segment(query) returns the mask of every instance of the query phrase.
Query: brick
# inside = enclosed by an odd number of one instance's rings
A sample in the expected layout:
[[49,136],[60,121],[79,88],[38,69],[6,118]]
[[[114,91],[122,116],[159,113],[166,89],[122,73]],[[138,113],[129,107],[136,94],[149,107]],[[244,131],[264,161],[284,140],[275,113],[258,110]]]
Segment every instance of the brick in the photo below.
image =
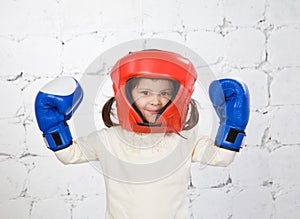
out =
[[271,98],[270,99],[271,105],[277,105],[296,104],[300,104],[300,96],[298,95],[299,91],[299,89],[300,77],[298,73],[300,70],[300,68],[287,68],[277,72],[275,72],[273,76],[273,80],[270,87]]
[[[143,33],[143,38],[146,38],[148,42],[152,40],[159,39],[165,40],[173,42],[176,42],[180,44],[183,44],[185,40],[185,36],[186,36],[184,32],[168,31],[164,31],[166,32],[149,32]],[[164,49],[164,46],[166,46],[163,42],[161,45],[161,49]],[[167,51],[170,48],[166,48]]]
[[231,32],[225,36],[225,59],[230,65],[244,67],[257,65],[262,62],[265,58],[265,38],[264,34],[260,31],[255,29],[249,29],[239,29],[235,31]]
[[3,81],[0,81],[0,99],[8,101],[8,96],[9,98],[9,105],[7,102],[1,104],[0,113],[0,118],[10,117],[14,117],[18,116],[20,112],[22,112],[23,105],[22,101],[21,90],[18,86],[12,83],[7,82]]
[[[24,11],[21,10],[21,5],[17,3],[19,2],[10,1],[6,1],[1,3],[0,14],[0,24],[2,28],[1,29],[1,34],[13,34],[17,32],[18,33],[20,29],[18,28],[22,27],[22,24],[19,24],[20,21],[22,21],[21,17],[24,16]],[[20,14],[21,16],[17,20],[16,15],[16,14]],[[11,22],[6,22],[9,20]]]
[[[63,196],[69,193],[73,195],[73,194],[82,195],[89,195],[97,193],[104,193],[104,184],[101,172],[95,168],[97,166],[87,163],[83,164],[71,165],[64,165],[59,162],[52,151],[48,150],[49,152],[48,156],[43,158],[39,157],[33,160],[33,167],[29,174],[28,185],[28,195],[35,197],[48,198],[54,196]],[[47,191],[46,193],[43,191]]]
[[101,194],[105,193],[105,187],[102,172],[100,168],[99,163],[95,164],[97,162],[92,162],[94,163],[89,163],[79,164],[71,166],[65,166],[61,167],[66,169],[62,171],[68,171],[69,178],[68,181],[68,189],[71,194],[74,194],[90,196],[96,194]]
[[270,173],[269,158],[270,155],[268,151],[257,148],[245,148],[240,151],[236,156],[235,161],[229,166],[230,170],[229,174],[232,179],[233,184],[237,186],[250,188],[258,188],[262,186],[266,182],[270,181],[271,179]]
[[0,48],[1,46],[0,55],[0,59],[2,60],[0,66],[0,74],[3,76],[17,75],[18,74],[22,71],[22,69],[20,65],[17,60],[18,60],[17,53],[18,55],[19,50],[18,48],[19,44],[17,41],[4,38],[1,38],[0,36]]
[[47,219],[60,218],[64,218],[66,219],[71,218],[71,209],[70,204],[66,203],[64,199],[60,198],[57,198],[53,197],[55,198],[44,199],[40,199],[36,202],[33,205],[30,218],[35,219],[42,218]]
[[83,36],[71,38],[64,43],[62,55],[62,61],[64,69],[65,72],[69,74],[72,73],[79,73],[77,72],[83,73],[86,69],[89,64],[99,55],[100,55],[103,50],[103,42],[101,42],[100,38],[97,38],[97,36],[91,35],[83,35]]
[[299,66],[300,52],[300,46],[299,42],[300,34],[300,30],[288,27],[284,27],[286,28],[280,28],[280,29],[273,32],[271,34],[268,41],[267,48],[269,56],[269,60],[271,64],[275,67],[295,66]]
[[265,1],[257,0],[244,1],[232,0],[227,0],[225,1],[224,2],[224,13],[226,20],[230,22],[232,25],[243,26],[256,25],[263,17],[264,12],[265,8]]
[[1,140],[0,145],[0,149],[1,153],[11,155],[18,156],[16,155],[21,155],[25,149],[25,129],[20,118],[12,118],[10,119],[1,119],[0,122],[0,131],[1,129],[0,136]]
[[34,118],[34,122],[32,122],[26,125],[26,144],[28,153],[36,155],[41,155],[45,156],[46,155],[48,156],[52,154],[53,152],[49,150],[46,146],[42,136],[42,132],[39,129],[36,121]]
[[[118,48],[118,47],[122,48],[122,44],[129,45],[127,44],[133,41],[136,42],[135,40],[139,40],[143,37],[141,37],[141,33],[137,31],[120,31],[116,32],[108,32],[104,35],[102,44],[104,48],[103,48],[104,50],[100,52],[107,51],[108,51],[113,48],[114,49]],[[126,52],[125,55],[127,52],[126,50]]]
[[219,25],[222,25],[223,19],[223,11],[222,6],[219,1],[215,0],[208,1],[202,0],[188,0],[186,1],[181,1],[181,3],[179,7],[180,13],[178,13],[181,19],[182,25],[189,30],[206,29],[210,29],[214,28]]
[[224,38],[219,34],[214,32],[202,31],[194,31],[196,32],[191,32],[187,33],[186,40],[187,45],[191,48],[208,64],[216,63],[219,60],[224,57]]
[[7,200],[4,202],[0,202],[0,207],[1,217],[6,218],[29,218],[31,205],[31,200],[27,198],[17,198],[19,199]]
[[20,43],[20,52],[18,55],[18,59],[22,68],[24,72],[38,76],[52,76],[57,75],[62,72],[61,60],[61,56],[62,46],[60,41],[54,38],[46,37],[33,36],[25,39]]
[[34,0],[29,2],[17,1],[13,1],[9,0],[1,3],[0,12],[0,23],[1,29],[0,31],[1,35],[9,35],[11,34],[20,38],[21,38],[29,34],[55,35],[59,32],[59,27],[57,13],[57,2],[50,0],[45,0],[43,3],[37,0]]
[[300,14],[299,10],[300,6],[300,2],[299,1],[291,0],[284,1],[278,0],[271,0],[269,1],[268,2],[268,6],[266,12],[266,17],[268,21],[269,22],[277,25],[294,24],[299,24],[300,20]]
[[300,204],[299,198],[300,194],[300,190],[297,188],[286,188],[286,189],[278,191],[280,195],[276,198],[274,206],[274,216],[275,214],[277,218],[287,218],[289,219],[298,218],[300,214],[300,208],[298,207]]
[[101,195],[97,195],[95,196],[90,196],[79,202],[78,202],[72,210],[72,218],[75,219],[80,219],[85,218],[94,219],[105,218],[105,196]]
[[300,140],[300,135],[298,134],[298,130],[300,119],[300,107],[296,105],[294,106],[286,106],[278,108],[275,108],[273,114],[271,118],[270,130],[270,134],[272,138],[273,141],[283,144],[299,144]]
[[224,72],[222,76],[223,77],[228,77],[233,78],[239,80],[243,82],[248,86],[250,98],[250,103],[251,107],[256,108],[266,107],[268,104],[268,75],[264,72],[260,70],[250,68],[250,69],[246,68],[245,69],[239,70],[232,70],[228,72]]
[[70,174],[67,167],[60,163],[56,158],[53,153],[50,154],[53,156],[43,157],[37,157],[33,159],[31,158],[32,165],[32,169],[29,174],[28,178],[27,189],[28,195],[33,197],[48,198],[65,194],[66,196]]
[[1,165],[0,166],[1,175],[0,176],[0,185],[1,183],[0,198],[1,202],[11,199],[15,199],[20,196],[22,192],[24,189],[25,184],[25,180],[27,177],[27,170],[24,165],[17,161],[13,159],[10,159],[6,160],[0,161]]
[[[152,16],[143,11],[148,8],[148,2],[146,1],[141,2],[134,0],[126,1],[118,0],[114,0],[110,3],[106,2],[101,2],[99,8],[101,9],[100,14],[101,15],[100,20],[96,23],[100,24],[100,31],[104,29],[106,33],[111,31],[115,32],[122,31],[135,31],[142,32],[142,27],[144,20],[143,16]],[[147,12],[153,13],[156,12],[151,10]],[[70,4],[73,4],[73,1],[69,0]],[[98,2],[97,0],[93,1]]]
[[280,187],[288,188],[292,186],[295,186],[299,184],[300,177],[298,173],[298,169],[295,167],[298,167],[300,162],[299,159],[300,148],[296,145],[292,145],[294,146],[283,146],[277,149],[270,154],[270,173],[273,180],[273,183],[282,186]]
[[233,199],[233,211],[232,218],[236,219],[241,218],[245,219],[260,218],[271,218],[273,205],[272,204],[272,198],[271,193],[268,188],[251,187],[247,187],[235,195]]
[[175,30],[179,29],[180,25],[178,5],[178,3],[171,0],[168,0],[159,2],[155,1],[147,0],[148,1],[143,1],[140,7],[139,12],[142,13],[142,30],[146,32],[148,31],[151,32],[157,32]]
[[192,183],[196,188],[203,189],[207,188],[216,187],[223,184],[225,185],[229,177],[229,169],[220,167],[214,167],[199,163],[194,163],[192,166],[191,170],[192,178]]
[[84,4],[81,2],[76,2],[69,0],[59,2],[58,9],[62,35],[69,34],[90,33],[99,30],[102,19],[102,15],[105,7],[108,3],[102,3],[98,1],[94,0],[87,0]]
[[250,116],[248,124],[246,130],[245,145],[250,146],[259,146],[263,147],[266,142],[267,141],[270,134],[269,133],[269,127],[271,118],[271,114],[272,113],[267,110],[259,111],[261,110],[253,111],[254,110],[250,111]]
[[193,217],[196,218],[226,218],[230,218],[230,215],[232,215],[232,196],[224,191],[217,189],[204,189],[206,190],[201,190],[195,200],[193,200],[191,208],[193,213]]

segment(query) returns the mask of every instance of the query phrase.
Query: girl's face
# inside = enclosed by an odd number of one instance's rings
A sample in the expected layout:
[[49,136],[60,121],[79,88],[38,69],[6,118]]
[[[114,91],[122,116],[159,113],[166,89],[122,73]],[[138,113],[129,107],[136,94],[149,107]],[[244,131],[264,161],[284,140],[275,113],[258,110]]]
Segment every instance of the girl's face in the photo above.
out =
[[159,112],[169,101],[172,97],[174,93],[174,88],[173,84],[170,80],[164,79],[157,79],[141,78],[137,84],[132,90],[131,94],[134,102],[136,106],[140,111],[145,119],[150,123],[154,123],[156,117]]

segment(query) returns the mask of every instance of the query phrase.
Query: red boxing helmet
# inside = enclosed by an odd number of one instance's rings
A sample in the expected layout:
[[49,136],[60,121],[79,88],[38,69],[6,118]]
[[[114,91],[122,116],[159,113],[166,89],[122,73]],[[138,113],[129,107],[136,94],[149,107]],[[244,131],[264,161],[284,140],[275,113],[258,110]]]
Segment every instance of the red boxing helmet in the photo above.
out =
[[[142,133],[152,133],[173,132],[177,133],[183,129],[184,127],[191,96],[194,90],[194,84],[197,78],[197,73],[191,61],[176,53],[172,52],[157,50],[142,50],[144,51],[133,52],[120,59],[113,67],[110,75],[113,83],[113,87],[117,108],[117,113],[120,126],[125,129],[130,131]],[[178,82],[179,87],[175,97],[173,97],[156,119],[155,123],[147,123],[129,100],[126,89],[126,83],[131,79],[137,77],[159,79],[170,79]]]

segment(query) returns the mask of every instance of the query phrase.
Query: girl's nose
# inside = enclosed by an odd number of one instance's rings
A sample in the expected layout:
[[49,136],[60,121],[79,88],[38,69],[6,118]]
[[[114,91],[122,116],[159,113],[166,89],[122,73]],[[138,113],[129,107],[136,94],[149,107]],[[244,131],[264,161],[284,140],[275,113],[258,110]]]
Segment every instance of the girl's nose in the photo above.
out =
[[161,103],[161,96],[158,94],[153,94],[152,99],[151,97],[151,102],[149,102],[153,105],[160,105]]

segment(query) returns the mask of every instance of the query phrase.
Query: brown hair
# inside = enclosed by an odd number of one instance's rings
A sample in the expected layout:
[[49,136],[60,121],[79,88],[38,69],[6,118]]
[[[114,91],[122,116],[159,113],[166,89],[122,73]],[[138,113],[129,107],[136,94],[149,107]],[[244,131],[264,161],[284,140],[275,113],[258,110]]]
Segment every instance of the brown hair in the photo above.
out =
[[111,115],[113,115],[112,108],[113,102],[114,104],[115,98],[113,97],[111,97],[105,104],[102,109],[102,117],[104,124],[108,127],[116,126],[119,125],[111,121]]
[[[191,98],[190,105],[190,114],[189,118],[185,123],[183,130],[189,130],[196,126],[199,120],[199,114],[196,100],[192,99]],[[111,119],[111,115],[113,114],[112,110],[112,106],[115,100],[114,96],[113,98],[112,96],[105,104],[102,109],[102,118],[104,122],[104,124],[108,127],[117,126],[120,124],[114,123]]]

